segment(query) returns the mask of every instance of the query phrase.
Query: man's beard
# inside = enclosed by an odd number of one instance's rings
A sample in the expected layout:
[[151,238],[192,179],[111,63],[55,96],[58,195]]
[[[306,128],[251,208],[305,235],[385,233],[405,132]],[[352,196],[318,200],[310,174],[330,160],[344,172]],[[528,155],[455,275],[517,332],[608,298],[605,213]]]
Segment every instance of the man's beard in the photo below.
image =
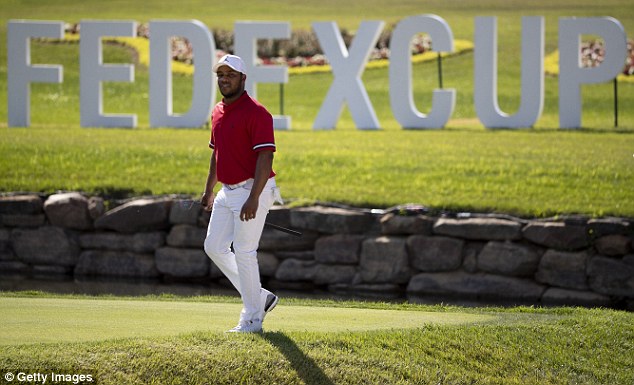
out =
[[220,88],[220,93],[221,93],[223,97],[229,99],[240,95],[243,91],[243,89],[239,87],[238,87],[234,89],[231,89],[225,93]]

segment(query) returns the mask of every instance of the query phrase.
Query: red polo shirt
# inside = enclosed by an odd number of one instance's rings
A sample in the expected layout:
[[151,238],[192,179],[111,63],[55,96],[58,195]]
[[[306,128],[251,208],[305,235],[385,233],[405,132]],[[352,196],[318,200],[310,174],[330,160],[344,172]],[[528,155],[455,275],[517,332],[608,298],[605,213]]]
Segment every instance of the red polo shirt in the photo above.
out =
[[[212,112],[212,129],[209,147],[215,150],[216,158],[216,165],[218,181],[224,184],[236,184],[255,176],[255,171],[258,152],[265,150],[276,151],[272,116],[265,107],[248,95],[246,90],[237,100],[230,104],[225,104],[223,100],[215,106]],[[272,169],[269,177],[276,176]]]

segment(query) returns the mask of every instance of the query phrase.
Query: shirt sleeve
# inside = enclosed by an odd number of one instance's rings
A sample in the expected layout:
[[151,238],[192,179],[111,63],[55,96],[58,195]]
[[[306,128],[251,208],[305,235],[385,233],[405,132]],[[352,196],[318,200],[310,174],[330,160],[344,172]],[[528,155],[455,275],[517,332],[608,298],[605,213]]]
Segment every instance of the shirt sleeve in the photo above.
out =
[[213,125],[214,127],[213,118],[213,111],[210,118],[210,139],[208,144],[209,148],[214,149],[215,149],[215,144],[213,132]]
[[255,120],[255,129],[252,134],[252,150],[256,152],[267,150],[275,152],[276,148],[275,140],[274,136],[273,119],[270,113],[265,108],[261,107],[258,110],[257,116]]

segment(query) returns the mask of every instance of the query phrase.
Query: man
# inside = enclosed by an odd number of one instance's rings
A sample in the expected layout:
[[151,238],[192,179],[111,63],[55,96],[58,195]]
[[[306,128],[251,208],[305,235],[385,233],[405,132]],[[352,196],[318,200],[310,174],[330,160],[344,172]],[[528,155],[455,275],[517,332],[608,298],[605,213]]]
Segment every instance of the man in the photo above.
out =
[[[213,68],[217,76],[218,87],[223,98],[212,110],[212,129],[209,147],[213,150],[210,160],[209,172],[201,203],[204,209],[212,212],[204,245],[205,252],[231,282],[241,295],[243,306],[238,325],[228,332],[261,332],[265,315],[273,309],[279,300],[277,296],[261,287],[257,255],[257,249],[269,209],[276,200],[281,202],[279,191],[276,186],[275,173],[272,168],[273,154],[276,150],[272,116],[262,105],[248,95],[245,89],[246,71],[242,59],[234,55],[224,55]],[[219,181],[223,185],[215,198],[213,191]]]

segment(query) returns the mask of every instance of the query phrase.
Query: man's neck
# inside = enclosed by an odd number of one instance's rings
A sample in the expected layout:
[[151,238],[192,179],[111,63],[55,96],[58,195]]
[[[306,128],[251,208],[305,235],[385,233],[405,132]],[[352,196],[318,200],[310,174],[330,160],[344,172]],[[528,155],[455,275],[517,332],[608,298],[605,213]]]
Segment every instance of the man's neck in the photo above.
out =
[[239,99],[245,92],[245,90],[242,90],[241,92],[230,98],[228,98],[224,97],[223,100],[224,104],[229,105],[233,103]]

